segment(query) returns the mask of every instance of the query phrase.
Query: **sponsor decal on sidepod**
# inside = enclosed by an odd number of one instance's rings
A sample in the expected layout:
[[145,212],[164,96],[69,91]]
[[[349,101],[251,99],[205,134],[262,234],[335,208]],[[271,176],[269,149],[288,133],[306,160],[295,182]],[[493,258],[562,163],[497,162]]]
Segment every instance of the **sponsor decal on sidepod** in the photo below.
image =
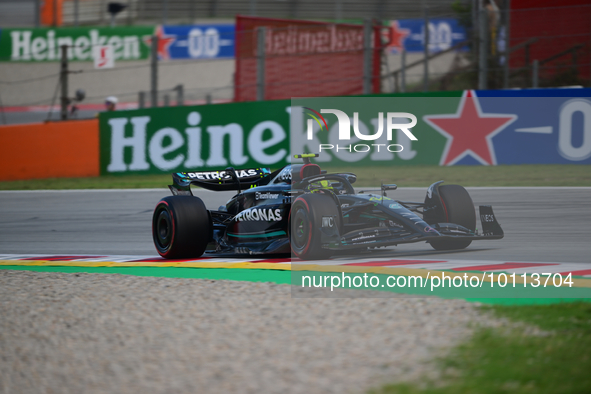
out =
[[253,208],[255,209],[250,209],[240,212],[235,218],[236,221],[281,221],[282,219],[281,209],[265,209]]

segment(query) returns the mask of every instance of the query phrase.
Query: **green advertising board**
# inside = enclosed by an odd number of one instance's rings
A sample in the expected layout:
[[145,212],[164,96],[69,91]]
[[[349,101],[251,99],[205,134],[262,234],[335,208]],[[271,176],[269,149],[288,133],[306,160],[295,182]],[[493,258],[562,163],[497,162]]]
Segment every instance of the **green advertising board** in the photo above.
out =
[[[220,104],[212,105],[155,108],[127,111],[104,112],[99,115],[100,135],[100,164],[101,174],[158,173],[169,173],[183,171],[206,171],[219,170],[231,166],[236,168],[265,167],[277,169],[289,163],[293,154],[307,152],[318,152],[318,142],[328,144],[338,135],[338,125],[330,117],[328,129],[323,132],[316,129],[318,140],[307,140],[304,126],[309,118],[302,107],[328,108],[332,105],[351,111],[362,111],[359,120],[365,134],[372,134],[377,124],[374,118],[378,115],[378,111],[387,111],[391,108],[401,112],[411,112],[420,120],[426,114],[455,112],[462,93],[451,93],[457,97],[442,97],[438,94],[427,94],[422,97],[409,97],[405,95],[347,98],[352,103],[345,105],[335,98],[307,99],[292,109],[290,100]],[[391,143],[403,145],[404,150],[392,153],[384,148],[379,151],[348,153],[331,151],[322,153],[317,161],[324,166],[341,165],[438,165],[446,139],[422,120],[412,129],[419,141],[411,141],[399,131],[393,133]],[[374,143],[388,143],[380,140]]]
[[149,59],[150,47],[145,43],[145,39],[154,33],[154,26],[139,26],[137,27],[83,27],[61,28],[9,28],[0,30],[0,61],[36,62],[47,61],[60,61],[60,48],[63,44],[68,46],[68,57],[70,61],[93,61],[93,47],[108,45],[113,47],[116,60],[136,60]]
[[99,115],[100,135],[100,168],[102,174],[155,173],[167,173],[189,170],[218,170],[231,166],[237,168],[260,167],[280,167],[289,163],[289,99],[280,101],[235,103],[198,106],[168,107],[128,111],[104,112]]

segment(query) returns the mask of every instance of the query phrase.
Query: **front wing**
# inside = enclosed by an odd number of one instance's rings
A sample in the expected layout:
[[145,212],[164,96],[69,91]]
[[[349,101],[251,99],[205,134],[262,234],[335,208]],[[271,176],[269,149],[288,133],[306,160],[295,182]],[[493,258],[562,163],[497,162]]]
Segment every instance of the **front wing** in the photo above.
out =
[[323,248],[334,250],[346,250],[370,247],[382,247],[407,243],[426,242],[433,240],[492,240],[504,238],[504,233],[497,221],[491,206],[480,206],[479,210],[483,233],[473,232],[466,228],[452,223],[437,223],[425,232],[416,232],[406,228],[392,227],[374,227],[350,232],[340,236],[337,228],[320,228]]

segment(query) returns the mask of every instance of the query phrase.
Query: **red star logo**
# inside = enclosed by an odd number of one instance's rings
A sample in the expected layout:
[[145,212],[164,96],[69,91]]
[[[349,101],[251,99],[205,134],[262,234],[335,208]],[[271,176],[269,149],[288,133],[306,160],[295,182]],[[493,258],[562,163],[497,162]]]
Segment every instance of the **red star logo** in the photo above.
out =
[[398,21],[394,20],[395,21],[391,21],[390,30],[390,41],[389,46],[395,50],[400,51],[403,47],[405,38],[410,35],[410,29],[400,28]]
[[[169,48],[172,43],[176,40],[176,35],[171,35],[165,34],[162,26],[159,25],[155,28],[154,35],[158,37],[158,48],[157,50],[159,59],[164,60],[170,59]],[[143,36],[143,42],[151,48],[152,42],[152,36]]]
[[440,161],[440,165],[454,165],[468,154],[484,165],[492,165],[497,164],[492,138],[506,127],[517,119],[517,115],[501,114],[483,114],[478,100],[474,91],[467,91],[463,95],[456,114],[424,116],[424,120],[448,139]]

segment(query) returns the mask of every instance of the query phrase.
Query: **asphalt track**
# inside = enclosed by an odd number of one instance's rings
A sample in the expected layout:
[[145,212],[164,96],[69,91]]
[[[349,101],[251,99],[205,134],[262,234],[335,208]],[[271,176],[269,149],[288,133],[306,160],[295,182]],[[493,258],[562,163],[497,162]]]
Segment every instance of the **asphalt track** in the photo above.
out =
[[[171,193],[166,189],[131,190],[33,191],[0,191],[0,254],[34,253],[55,254],[156,255],[151,236],[151,213],[159,199]],[[391,257],[440,258],[460,260],[521,261],[591,263],[591,188],[468,188],[475,205],[492,204],[498,220],[505,231],[505,238],[501,240],[475,242],[464,251],[436,252],[426,243],[402,245],[370,254],[377,257]],[[215,209],[231,197],[232,193],[217,193],[198,190],[194,193],[202,198],[209,209]],[[426,189],[402,188],[389,194],[392,199],[422,201]]]

